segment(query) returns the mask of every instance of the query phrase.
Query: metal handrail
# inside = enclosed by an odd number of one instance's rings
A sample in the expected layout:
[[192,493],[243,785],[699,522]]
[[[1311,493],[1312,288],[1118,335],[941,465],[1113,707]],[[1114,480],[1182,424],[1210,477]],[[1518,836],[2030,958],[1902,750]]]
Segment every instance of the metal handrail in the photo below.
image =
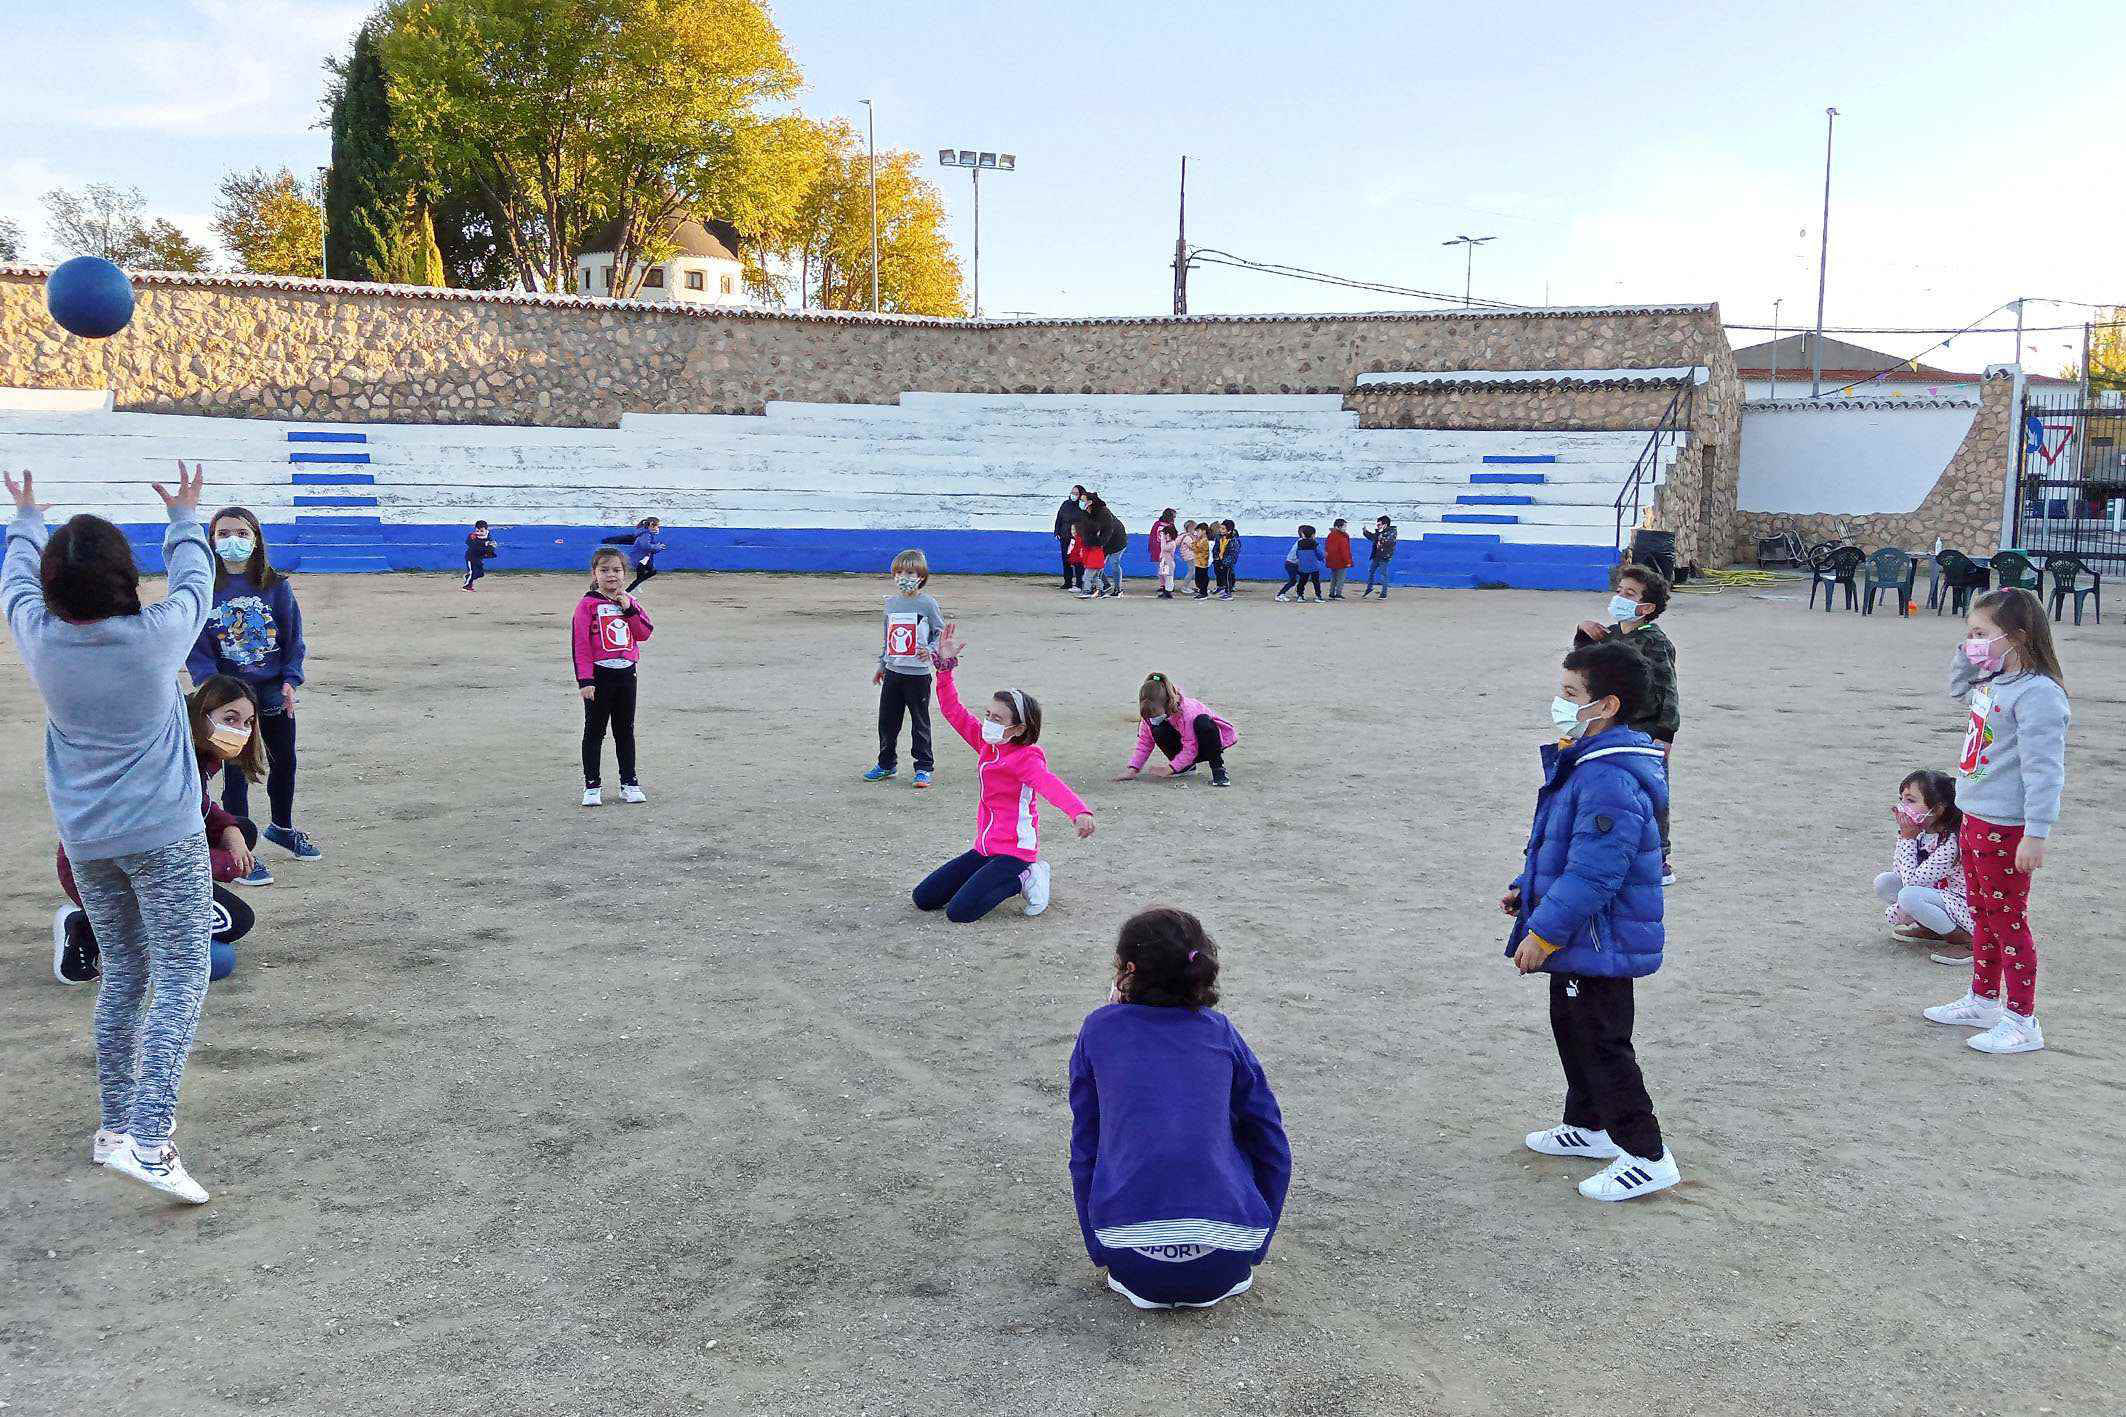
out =
[[[1615,503],[1615,527],[1613,547],[1621,557],[1624,550],[1623,530],[1626,524],[1626,502],[1629,498],[1629,522],[1635,529],[1641,512],[1640,491],[1650,472],[1658,476],[1658,455],[1664,438],[1687,437],[1695,403],[1695,380],[1688,380],[1677,389],[1619,491]],[[1680,421],[1677,416],[1678,405],[1683,405],[1684,412]]]

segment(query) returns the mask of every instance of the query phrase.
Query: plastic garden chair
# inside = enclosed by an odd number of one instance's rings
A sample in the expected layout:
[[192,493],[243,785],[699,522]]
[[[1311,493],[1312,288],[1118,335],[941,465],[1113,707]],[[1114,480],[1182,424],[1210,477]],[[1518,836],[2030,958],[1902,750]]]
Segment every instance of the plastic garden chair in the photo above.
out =
[[1990,588],[1991,573],[1988,567],[1955,550],[1945,549],[1935,556],[1942,580],[1940,597],[1933,604],[1938,616],[1945,607],[1959,615],[1967,614],[1972,595]]
[[2001,551],[1991,558],[1990,565],[2001,588],[2021,588],[2042,595],[2042,575],[2033,564],[2029,556],[2017,551]]
[[[2052,581],[2050,600],[2054,621],[2061,620],[2066,599],[2072,596],[2075,624],[2082,624],[2083,600],[2086,596],[2094,601],[2097,623],[2101,624],[2101,574],[2078,558],[2070,555],[2056,555],[2048,559],[2046,570]],[[2081,584],[2083,576],[2087,578],[2087,585]]]
[[1894,593],[1899,617],[1908,617],[1917,573],[1917,563],[1911,555],[1898,548],[1882,548],[1867,557],[1862,609],[1863,615],[1872,615],[1877,595],[1886,592]]
[[1813,571],[1809,604],[1812,609],[1817,588],[1823,587],[1826,613],[1830,612],[1837,587],[1842,585],[1845,589],[1846,609],[1858,609],[1856,578],[1866,555],[1862,548],[1855,546],[1839,546],[1825,552]]
[[1759,569],[1765,569],[1772,565],[1787,565],[1800,566],[1806,563],[1807,554],[1798,534],[1789,528],[1758,539],[1756,545],[1756,564]]

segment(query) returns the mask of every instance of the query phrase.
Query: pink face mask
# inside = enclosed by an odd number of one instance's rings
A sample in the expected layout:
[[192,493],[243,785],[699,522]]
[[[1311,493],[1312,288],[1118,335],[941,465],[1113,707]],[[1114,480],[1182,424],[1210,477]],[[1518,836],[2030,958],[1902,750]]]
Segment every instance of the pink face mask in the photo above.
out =
[[1900,800],[1895,809],[1899,815],[1915,826],[1923,825],[1932,815],[1928,808]]
[[1998,671],[2003,665],[2002,656],[1994,650],[1993,646],[2001,636],[1989,639],[1967,638],[1962,645],[1964,655],[1973,665],[1989,672]]

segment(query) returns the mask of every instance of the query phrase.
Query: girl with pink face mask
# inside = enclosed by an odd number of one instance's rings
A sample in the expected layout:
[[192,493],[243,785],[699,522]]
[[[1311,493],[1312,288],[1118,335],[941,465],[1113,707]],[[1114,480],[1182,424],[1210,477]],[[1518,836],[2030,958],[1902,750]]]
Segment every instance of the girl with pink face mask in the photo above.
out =
[[1921,770],[1905,776],[1891,816],[1896,832],[1892,869],[1877,876],[1874,889],[1885,905],[1892,938],[1900,943],[1938,943],[1943,947],[1931,957],[1943,964],[1969,965],[1974,918],[1968,899],[1959,839],[1963,816],[1956,804],[1955,781],[1946,773]]

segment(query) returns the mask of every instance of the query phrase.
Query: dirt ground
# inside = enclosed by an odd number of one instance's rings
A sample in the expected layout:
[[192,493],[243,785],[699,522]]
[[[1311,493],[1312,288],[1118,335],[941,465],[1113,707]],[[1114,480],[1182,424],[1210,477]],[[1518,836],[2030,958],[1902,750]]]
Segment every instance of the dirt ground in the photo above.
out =
[[[669,575],[652,583],[641,718],[647,806],[577,807],[578,708],[562,646],[580,578],[321,577],[300,582],[311,652],[298,814],[328,854],[310,867],[278,855],[237,975],[214,988],[182,1100],[179,1139],[212,1204],[175,1207],[92,1168],[91,994],[48,975],[53,882],[33,691],[11,658],[0,691],[19,749],[1,765],[0,918],[18,943],[1,964],[0,1407],[39,1413],[738,1414],[1016,1414],[2117,1413],[2126,1401],[2126,1141],[2118,802],[2126,789],[2126,628],[2062,630],[2075,711],[2064,818],[2034,899],[2047,1053],[1989,1059],[1917,1016],[1966,980],[1889,939],[1869,882],[1890,856],[1889,803],[1905,770],[1953,762],[1962,718],[1938,686],[1955,622],[1819,614],[1742,592],[1676,600],[1683,696],[1667,965],[1640,993],[1641,1057],[1686,1184],[1649,1201],[1605,1207],[1573,1189],[1592,1166],[1532,1156],[1519,1137],[1556,1117],[1561,1088],[1541,991],[1502,959],[1497,894],[1517,867],[1561,646],[1603,595],[1443,592],[1296,609],[1255,586],[1231,606],[1069,600],[1037,581],[939,579],[932,587],[967,633],[969,690],[1019,685],[1044,700],[1050,760],[1096,807],[1090,842],[1045,815],[1055,905],[959,927],[913,911],[908,888],[971,835],[971,756],[941,723],[937,790],[856,780],[872,759],[879,579]],[[1226,1007],[1262,1058],[1285,1109],[1297,1165],[1283,1227],[1253,1292],[1206,1314],[1138,1315],[1084,1261],[1070,1203],[1063,1069],[1078,1019],[1103,1001],[1112,933],[1130,909],[1160,900],[1198,910],[1224,949]],[[1135,683],[1163,668],[1238,722],[1233,785],[1108,782],[1131,745]]]

